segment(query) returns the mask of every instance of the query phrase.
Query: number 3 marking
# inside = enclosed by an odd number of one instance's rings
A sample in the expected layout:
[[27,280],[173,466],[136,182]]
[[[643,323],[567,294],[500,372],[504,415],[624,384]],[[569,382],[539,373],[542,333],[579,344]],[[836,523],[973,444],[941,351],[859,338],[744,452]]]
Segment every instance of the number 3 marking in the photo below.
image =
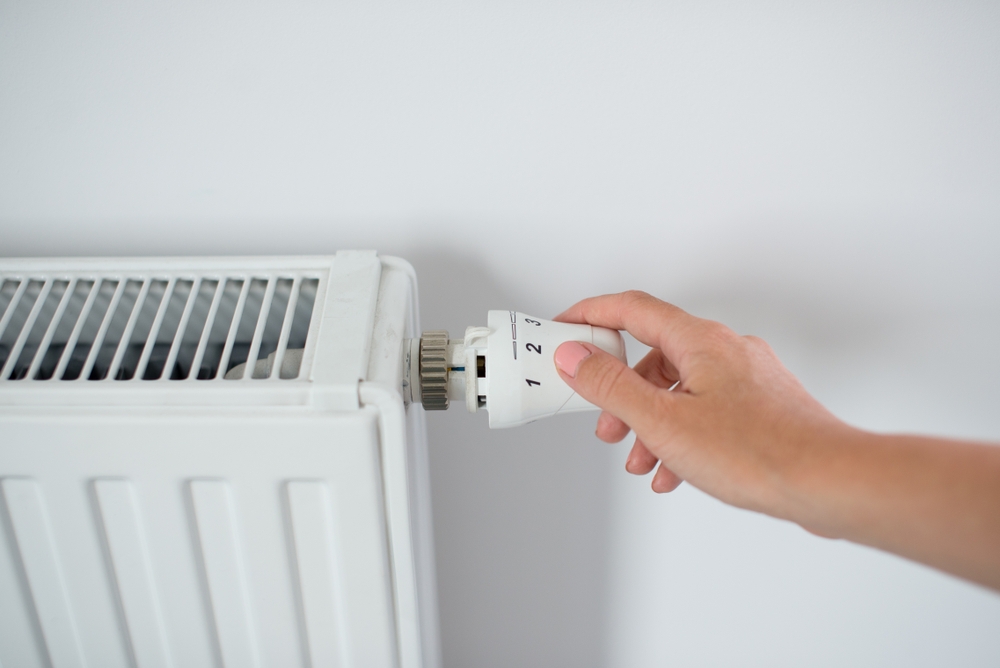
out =
[[526,323],[531,324],[536,326],[540,326],[541,323],[539,321],[528,318],[526,318],[525,321]]

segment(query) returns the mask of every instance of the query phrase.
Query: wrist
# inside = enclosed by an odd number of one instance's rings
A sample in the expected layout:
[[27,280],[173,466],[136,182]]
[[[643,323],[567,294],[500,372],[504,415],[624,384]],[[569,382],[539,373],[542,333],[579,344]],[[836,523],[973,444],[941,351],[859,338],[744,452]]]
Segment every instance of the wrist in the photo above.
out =
[[847,511],[842,494],[855,472],[865,442],[874,435],[837,420],[831,420],[813,426],[797,435],[789,456],[779,472],[779,487],[781,491],[774,516],[800,524],[809,531],[828,538],[842,537],[845,528],[844,515]]

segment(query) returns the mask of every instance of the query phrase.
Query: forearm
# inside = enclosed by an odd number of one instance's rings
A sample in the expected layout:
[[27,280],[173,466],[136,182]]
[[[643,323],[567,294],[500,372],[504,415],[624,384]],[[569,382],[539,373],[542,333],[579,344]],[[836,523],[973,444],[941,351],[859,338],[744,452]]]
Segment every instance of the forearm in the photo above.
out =
[[878,435],[847,427],[823,432],[808,448],[787,474],[787,504],[780,514],[815,532],[880,548],[1000,590],[1000,447],[974,443],[921,437]]

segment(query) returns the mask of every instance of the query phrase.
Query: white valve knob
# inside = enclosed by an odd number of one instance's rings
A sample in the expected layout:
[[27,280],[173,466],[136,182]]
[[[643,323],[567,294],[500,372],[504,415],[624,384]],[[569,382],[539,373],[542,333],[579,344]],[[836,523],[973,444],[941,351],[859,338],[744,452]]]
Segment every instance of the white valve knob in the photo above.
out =
[[410,401],[421,402],[427,410],[446,410],[450,400],[460,401],[464,398],[467,409],[472,413],[483,407],[489,412],[490,428],[503,428],[521,425],[555,414],[598,409],[578,395],[560,377],[555,367],[553,356],[559,345],[567,341],[590,342],[626,363],[624,340],[618,331],[589,325],[561,323],[532,317],[519,312],[494,310],[488,312],[488,327],[468,327],[463,340],[449,340],[445,331],[425,332],[423,338],[411,340],[404,350],[404,396]]
[[485,395],[490,427],[497,428],[516,426],[559,413],[593,410],[597,407],[576,394],[559,376],[553,358],[556,348],[565,341],[590,342],[626,362],[624,342],[618,331],[587,325],[561,323],[531,317],[519,312],[498,310],[488,312],[489,335],[486,339],[486,362]]

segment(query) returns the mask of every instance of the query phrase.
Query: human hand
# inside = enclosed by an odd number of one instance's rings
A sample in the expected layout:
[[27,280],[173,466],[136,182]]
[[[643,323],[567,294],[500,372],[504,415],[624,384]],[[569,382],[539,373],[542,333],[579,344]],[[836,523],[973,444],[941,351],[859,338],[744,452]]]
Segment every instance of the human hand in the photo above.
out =
[[590,343],[566,342],[555,352],[555,362],[564,381],[585,398],[603,409],[597,425],[597,436],[607,442],[619,442],[633,429],[637,438],[625,465],[629,472],[641,475],[649,472],[660,462],[651,486],[655,492],[670,492],[684,480],[717,498],[738,506],[789,518],[791,501],[784,482],[799,462],[809,457],[810,447],[820,441],[838,437],[851,430],[813,399],[762,339],[740,335],[721,324],[693,316],[676,307],[644,293],[634,291],[582,300],[555,319],[625,330],[653,349],[632,369]]
[[1000,590],[1000,446],[939,438],[869,433],[844,424],[814,400],[761,339],[738,335],[721,324],[699,318],[639,291],[585,299],[555,319],[626,330],[653,350],[632,369],[594,345],[567,341],[555,351],[555,363],[562,378],[580,395],[603,409],[596,432],[603,441],[618,442],[632,429],[637,437],[625,467],[634,474],[646,474],[660,462],[652,483],[654,491],[669,492],[684,480],[727,503],[796,522],[818,535],[841,537],[897,554]]

